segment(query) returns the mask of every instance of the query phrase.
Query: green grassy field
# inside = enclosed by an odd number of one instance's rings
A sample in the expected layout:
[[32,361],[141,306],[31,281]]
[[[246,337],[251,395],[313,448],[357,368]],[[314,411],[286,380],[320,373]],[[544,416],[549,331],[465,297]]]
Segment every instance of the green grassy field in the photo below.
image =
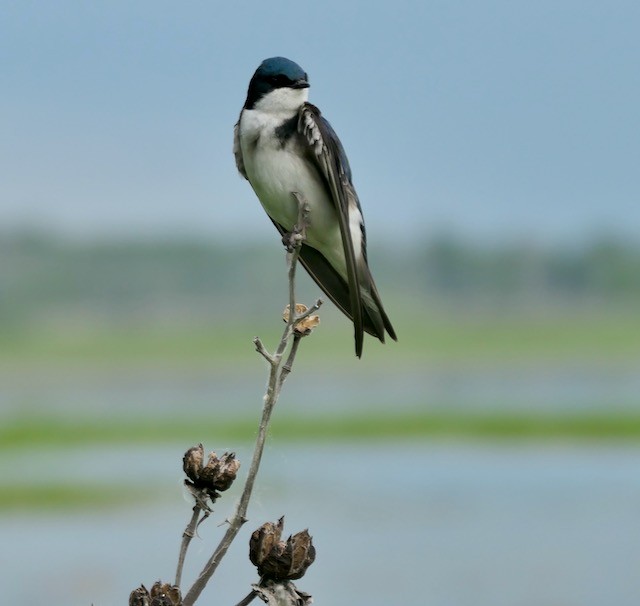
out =
[[[640,444],[640,413],[609,415],[601,413],[585,415],[495,414],[459,415],[441,414],[417,414],[350,416],[337,418],[281,417],[276,414],[271,427],[269,443],[273,445],[325,443],[339,446],[367,443],[375,450],[376,445],[408,441],[429,443],[437,440],[518,441],[577,443],[624,443],[630,445]],[[255,436],[257,420],[253,419],[201,422],[170,421],[104,422],[22,417],[11,420],[0,429],[0,449],[7,453],[32,452],[55,457],[54,451],[62,453],[73,448],[78,454],[98,448],[138,449],[142,446],[179,446],[181,450],[201,440],[208,445],[220,443],[249,446]],[[163,497],[152,485],[136,486],[101,481],[100,477],[74,484],[67,482],[51,483],[46,473],[29,482],[3,482],[0,488],[0,511],[64,511],[73,509],[96,510],[142,503]]]
[[[635,368],[640,360],[640,314],[627,310],[517,314],[436,312],[405,310],[396,319],[400,342],[382,346],[370,339],[366,341],[363,361],[354,359],[350,325],[334,310],[322,311],[322,325],[301,347],[292,379],[321,371],[330,379],[333,373],[356,368],[378,373],[391,373],[411,367],[413,373],[432,365],[488,367],[576,365],[585,364],[596,368],[611,365]],[[75,325],[67,329],[6,331],[0,342],[0,371],[38,381],[39,373],[65,371],[65,380],[73,382],[73,376],[109,368],[135,370],[140,368],[229,369],[236,373],[264,374],[264,363],[253,350],[251,339],[258,333],[268,347],[275,347],[281,327],[276,313],[273,322],[181,327],[105,327]],[[534,413],[528,412],[443,413],[430,410],[384,414],[357,414],[347,411],[336,414],[293,416],[277,409],[271,428],[270,443],[379,443],[403,440],[424,441],[446,439],[503,440],[620,441],[633,444],[640,442],[640,393],[638,411],[608,412],[611,402],[589,408],[600,412],[567,413],[561,406],[557,412]],[[5,417],[0,428],[0,451],[14,455],[26,449],[37,452],[77,448],[157,446],[170,443],[186,447],[196,443],[250,444],[256,432],[257,418],[176,419],[93,419],[89,409],[81,419],[52,412],[46,416],[23,414]],[[41,508],[95,507],[127,504],[141,497],[125,487],[101,485],[79,487],[71,485],[15,485],[10,482],[0,486],[0,509],[18,511]]]
[[[418,440],[445,437],[471,437],[481,439],[569,439],[582,440],[605,439],[622,439],[634,441],[640,439],[640,413],[538,414],[491,413],[471,414],[417,413],[349,415],[330,417],[291,416],[275,417],[270,430],[271,439],[281,442],[348,442],[366,440]],[[253,440],[257,427],[257,419],[194,421],[175,420],[102,421],[34,418],[24,417],[11,419],[0,428],[0,449],[5,450],[23,448],[68,448],[105,445],[157,445],[170,442],[189,445],[200,440],[245,443]]]
[[[591,360],[607,362],[640,359],[640,315],[633,310],[604,312],[546,313],[501,316],[496,313],[427,313],[417,310],[415,319],[409,309],[396,320],[399,342],[382,347],[373,339],[366,340],[363,364],[400,365],[408,361],[433,362],[479,361],[499,364],[511,361],[544,361]],[[101,327],[96,326],[9,332],[0,340],[0,361],[17,366],[34,364],[75,365],[80,368],[89,364],[127,365],[165,363],[181,365],[241,363],[253,357],[252,337],[259,334],[267,345],[278,342],[280,326],[276,315],[273,321],[240,323],[165,328]],[[321,325],[305,344],[301,356],[318,364],[338,356],[346,361],[353,357],[350,324],[333,310],[323,311]]]
[[140,503],[156,497],[148,488],[142,489],[137,489],[130,486],[61,484],[3,485],[0,491],[0,511],[8,512],[12,511],[22,513],[41,510],[45,510],[49,514],[56,511],[66,512],[72,509],[90,510],[94,512],[103,509]]

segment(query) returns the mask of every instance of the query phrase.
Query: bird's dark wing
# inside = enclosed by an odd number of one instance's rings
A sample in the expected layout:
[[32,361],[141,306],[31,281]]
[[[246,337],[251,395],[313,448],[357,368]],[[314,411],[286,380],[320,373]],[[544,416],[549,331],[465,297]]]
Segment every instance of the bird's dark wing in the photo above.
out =
[[233,152],[237,168],[241,175],[246,179],[248,179],[245,168],[244,163],[240,142],[239,131],[240,117],[237,122],[234,126],[234,131]]
[[[342,310],[353,318],[356,354],[359,358],[362,353],[364,335],[361,298],[356,258],[353,241],[350,233],[349,208],[354,207],[360,210],[358,199],[351,183],[351,171],[343,148],[336,134],[329,123],[322,117],[319,109],[312,104],[306,103],[300,109],[298,117],[298,132],[307,143],[309,156],[316,165],[325,182],[332,201],[337,211],[343,247],[346,261],[348,294],[350,313],[345,308],[344,301],[340,302],[336,300],[340,295],[332,295],[328,285],[323,284],[321,276],[313,277]],[[308,267],[308,261],[305,265],[313,276],[313,269]],[[340,276],[334,276],[332,280]]]
[[[347,317],[352,318],[350,297],[348,285],[344,280],[319,251],[303,243],[300,252],[300,260],[311,277],[332,301]],[[383,315],[384,320],[387,324],[383,326],[376,313],[365,305],[362,314],[364,331],[379,339],[384,341],[384,326],[391,326],[380,304],[380,311]],[[289,234],[283,226],[272,220],[275,226],[283,237]],[[373,294],[375,302],[380,302],[376,290]],[[391,328],[391,336],[395,339],[395,334]]]

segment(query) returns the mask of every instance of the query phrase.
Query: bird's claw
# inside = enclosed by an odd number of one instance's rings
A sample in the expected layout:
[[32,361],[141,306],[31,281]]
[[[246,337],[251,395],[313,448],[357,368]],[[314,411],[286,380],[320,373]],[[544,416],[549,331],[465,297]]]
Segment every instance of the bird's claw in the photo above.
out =
[[282,242],[286,249],[288,253],[292,253],[296,249],[304,242],[305,238],[304,230],[300,230],[296,224],[292,231],[284,234],[282,237]]
[[309,224],[309,206],[303,195],[294,191],[292,195],[296,201],[298,206],[298,222],[293,226],[292,231],[283,235],[282,241],[288,253],[290,253],[299,248],[306,239],[306,229]]

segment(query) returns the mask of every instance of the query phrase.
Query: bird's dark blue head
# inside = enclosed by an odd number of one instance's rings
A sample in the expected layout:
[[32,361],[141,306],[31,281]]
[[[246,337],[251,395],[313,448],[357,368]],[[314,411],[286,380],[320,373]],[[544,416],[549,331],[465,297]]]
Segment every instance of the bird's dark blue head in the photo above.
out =
[[309,87],[308,77],[306,73],[298,64],[284,57],[273,57],[263,61],[254,74],[249,85],[246,101],[244,105],[245,109],[251,109],[264,96],[275,89],[282,88],[300,89]]

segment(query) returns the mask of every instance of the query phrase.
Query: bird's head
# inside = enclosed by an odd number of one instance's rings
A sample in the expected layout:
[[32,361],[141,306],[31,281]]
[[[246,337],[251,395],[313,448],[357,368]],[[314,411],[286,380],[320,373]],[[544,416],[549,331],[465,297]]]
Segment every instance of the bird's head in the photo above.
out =
[[265,111],[288,113],[297,111],[302,104],[307,101],[309,84],[307,74],[298,64],[284,57],[273,57],[263,61],[254,74],[250,82],[244,109],[258,109]]

